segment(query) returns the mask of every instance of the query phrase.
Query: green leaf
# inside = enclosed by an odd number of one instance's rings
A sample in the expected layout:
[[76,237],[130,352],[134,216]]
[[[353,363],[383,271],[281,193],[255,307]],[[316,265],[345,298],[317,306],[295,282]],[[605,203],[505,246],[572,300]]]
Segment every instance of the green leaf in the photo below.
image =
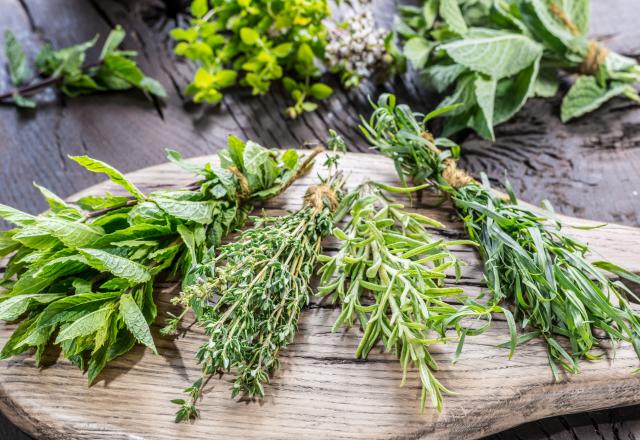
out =
[[460,35],[466,34],[468,30],[467,26],[465,22],[457,0],[440,0],[439,13],[452,31]]
[[27,98],[21,95],[17,92],[17,91],[13,93],[12,97],[15,103],[18,107],[27,108],[34,108],[36,107],[36,103],[33,99]]
[[208,0],[193,0],[191,3],[191,13],[194,17],[198,18],[202,18],[208,11],[209,9],[208,4]]
[[596,267],[614,274],[622,278],[633,282],[640,285],[640,275],[636,274],[625,269],[619,266],[609,262],[605,261],[597,261],[592,263]]
[[144,76],[140,82],[139,87],[143,90],[161,98],[166,98],[167,96],[166,90],[164,88],[158,81],[153,78],[146,76]]
[[581,76],[576,81],[565,96],[562,102],[561,109],[561,121],[565,122],[583,115],[598,108],[607,101],[616,96],[623,94],[627,88],[626,84],[618,83],[603,87],[599,85],[595,77],[591,76]]
[[149,326],[146,321],[144,316],[138,306],[136,302],[130,294],[125,294],[121,296],[119,310],[127,328],[135,337],[138,341],[148,347],[157,355],[157,351],[150,330]]
[[145,195],[140,190],[121,173],[116,169],[105,163],[96,159],[93,159],[87,156],[70,156],[70,158],[88,170],[93,172],[106,174],[110,180],[122,187],[139,200],[145,200]]
[[476,100],[481,110],[483,118],[482,125],[485,127],[481,130],[478,130],[480,134],[492,140],[495,138],[493,128],[493,120],[496,89],[496,83],[495,79],[490,79],[478,74],[474,82],[474,88]]
[[60,278],[77,273],[83,270],[86,266],[79,255],[72,255],[55,258],[45,263],[41,266],[32,268],[23,273],[17,280],[12,289],[12,295],[29,294],[39,293]]
[[525,36],[514,34],[507,34],[481,38],[470,38],[457,41],[440,46],[454,61],[472,70],[489,76],[497,80],[517,74],[533,64],[542,55],[542,47],[531,39]]
[[500,124],[508,120],[520,110],[527,100],[533,94],[539,69],[540,57],[535,60],[533,64],[513,77],[504,79],[498,82],[494,115],[494,125]]
[[49,294],[29,294],[13,296],[0,303],[0,320],[12,321],[18,318],[26,312],[32,303],[47,304],[66,295],[65,294],[57,293],[53,293]]
[[143,283],[151,280],[151,275],[145,267],[140,264],[123,257],[112,254],[102,250],[85,248],[83,249],[78,249],[85,258],[90,266],[102,272],[108,272],[117,277],[126,279],[135,283]]
[[107,323],[114,308],[108,305],[81,317],[70,324],[63,327],[60,331],[55,341],[55,344],[59,344],[63,341],[91,335],[96,332]]
[[100,56],[101,61],[109,54],[115,51],[120,45],[123,41],[126,35],[125,31],[123,29],[119,24],[109,34],[104,44]]
[[212,222],[214,213],[218,210],[219,202],[211,200],[199,202],[178,200],[162,197],[156,197],[152,200],[160,209],[169,215],[176,218],[203,224],[208,224]]
[[260,37],[259,33],[253,29],[248,27],[243,27],[240,31],[240,37],[243,43],[247,44],[248,45],[253,45],[257,42]]
[[436,64],[437,65],[430,66],[424,70],[423,75],[427,83],[435,89],[439,93],[443,93],[459,78],[461,74],[468,70],[466,67],[460,64],[452,64],[448,65]]
[[8,66],[11,82],[15,86],[21,85],[30,79],[33,74],[27,62],[26,56],[21,45],[17,40],[14,34],[10,30],[6,30],[4,34],[5,40],[5,51],[8,61]]
[[3,219],[18,226],[26,226],[31,225],[35,223],[36,217],[32,215],[28,214],[6,205],[0,204],[0,219]]
[[328,98],[333,93],[333,89],[329,86],[323,83],[316,83],[311,86],[310,91],[311,95],[316,99],[321,100]]
[[557,70],[553,68],[541,68],[535,82],[534,91],[535,95],[541,97],[549,98],[554,96],[558,93],[559,85]]
[[67,246],[73,248],[92,245],[94,243],[104,235],[103,231],[99,227],[77,222],[71,221],[56,217],[39,217],[35,226],[48,232],[54,237],[58,239]]
[[403,48],[403,52],[414,68],[419,70],[424,68],[428,59],[431,49],[430,43],[422,37],[418,36],[410,39],[406,42]]
[[279,44],[272,49],[273,54],[277,57],[279,58],[286,57],[291,51],[293,47],[293,43],[289,42],[287,42]]
[[295,149],[290,149],[285,151],[280,159],[280,160],[285,166],[288,170],[292,170],[297,167],[300,158],[298,153]]
[[69,205],[61,198],[49,190],[33,182],[34,187],[36,187],[41,193],[47,202],[53,212],[58,212],[62,210],[75,209]]

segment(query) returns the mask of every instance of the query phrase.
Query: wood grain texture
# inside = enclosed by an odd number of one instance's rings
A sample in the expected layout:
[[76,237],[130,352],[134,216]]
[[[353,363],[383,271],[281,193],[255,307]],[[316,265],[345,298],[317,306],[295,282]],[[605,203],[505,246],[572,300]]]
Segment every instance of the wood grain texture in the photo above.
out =
[[[54,45],[75,44],[100,32],[103,37],[114,24],[120,23],[130,32],[123,46],[140,52],[140,62],[146,72],[162,81],[171,96],[163,106],[157,106],[132,92],[67,99],[50,92],[40,97],[42,104],[37,111],[17,111],[14,107],[0,104],[0,201],[36,214],[47,206],[31,183],[35,181],[66,197],[101,180],[99,175],[81,172],[66,156],[70,154],[87,154],[107,161],[126,172],[162,162],[164,147],[176,148],[188,156],[209,154],[220,147],[229,132],[273,146],[299,146],[306,141],[324,137],[328,127],[334,128],[350,141],[353,151],[364,145],[355,128],[358,113],[369,113],[366,94],[377,95],[383,88],[366,87],[363,93],[337,91],[332,98],[320,106],[320,112],[289,122],[278,110],[286,103],[280,89],[258,99],[240,91],[231,91],[220,107],[206,108],[188,104],[181,94],[193,71],[192,66],[173,57],[167,31],[183,20],[187,0],[0,0],[0,29],[11,28],[25,45],[29,55],[33,57],[42,41],[52,41]],[[492,179],[501,180],[505,172],[522,198],[537,204],[546,197],[560,213],[638,226],[640,222],[640,108],[616,99],[599,110],[564,127],[559,121],[559,101],[531,100],[515,119],[497,129],[498,143],[494,144],[464,135],[463,165],[476,174],[484,169]],[[609,438],[614,439],[640,438],[639,416],[632,422],[634,408],[578,417],[556,418],[505,433],[495,438],[531,440],[552,438],[593,439]],[[640,28],[637,24],[637,0],[592,0],[591,36],[627,55],[640,58]],[[420,88],[419,81],[411,74],[384,86],[418,109],[429,110],[437,100]],[[373,0],[374,14],[388,25],[391,21],[396,0]],[[9,88],[8,73],[0,68],[0,89]],[[574,426],[583,426],[577,438],[573,431]],[[0,60],[6,59],[0,46]]]
[[[554,384],[543,344],[537,340],[519,348],[513,360],[508,361],[506,350],[495,346],[508,338],[507,324],[498,317],[486,334],[468,339],[461,359],[455,367],[450,363],[456,344],[436,346],[432,351],[441,368],[436,377],[459,394],[446,398],[444,411],[440,414],[429,408],[423,416],[418,413],[419,380],[411,373],[405,387],[399,387],[402,371],[394,355],[376,350],[366,362],[352,358],[360,335],[356,328],[332,334],[331,327],[340,310],[331,304],[314,302],[303,314],[295,342],[281,353],[282,366],[266,389],[266,397],[260,401],[231,400],[228,376],[212,381],[200,406],[202,418],[192,424],[173,424],[172,417],[176,407],[169,402],[199,375],[193,354],[206,338],[195,325],[180,339],[158,337],[157,330],[167,311],[175,309],[167,302],[176,292],[176,286],[168,281],[156,287],[160,313],[154,332],[159,357],[140,347],[109,364],[93,387],[86,387],[86,379],[77,368],[64,361],[40,370],[34,367],[32,359],[24,355],[0,364],[0,408],[13,422],[38,439],[196,439],[205,438],[416,439],[473,439],[548,416],[640,403],[640,377],[630,375],[639,362],[630,345],[617,346],[615,360],[607,350],[608,360],[582,364],[582,374],[565,377]],[[640,245],[640,229],[611,224],[597,231],[574,230],[576,236],[591,243],[596,254],[606,256],[640,273],[640,258],[635,251]],[[351,173],[353,186],[375,174],[383,182],[397,184],[392,162],[378,155],[348,154],[341,165]],[[131,179],[146,192],[168,184],[177,188],[193,180],[193,176],[169,163],[130,174]],[[313,171],[284,194],[264,204],[268,214],[298,208],[306,187],[318,180]],[[481,264],[475,251],[460,246],[456,251],[467,263],[460,283],[471,296],[481,293]],[[462,226],[451,209],[423,208],[432,202],[426,197],[419,211],[447,223],[446,237],[463,236]],[[113,183],[104,183],[73,197],[107,191],[121,193]],[[561,216],[565,224],[582,225],[590,222]],[[0,340],[6,340],[13,326],[1,325]],[[201,164],[212,157],[193,160]]]

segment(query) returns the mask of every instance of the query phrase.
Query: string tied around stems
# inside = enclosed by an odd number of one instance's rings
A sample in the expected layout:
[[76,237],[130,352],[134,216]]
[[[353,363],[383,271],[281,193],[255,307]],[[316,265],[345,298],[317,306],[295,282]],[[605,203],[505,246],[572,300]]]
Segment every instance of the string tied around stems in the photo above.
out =
[[[579,73],[587,75],[594,75],[605,61],[609,52],[610,51],[595,40],[592,39],[587,42],[587,52],[582,62],[577,69]],[[550,12],[562,23],[573,36],[581,36],[581,32],[562,8],[555,3],[551,3],[549,7]]]
[[[451,158],[444,159],[444,169],[442,172],[442,176],[449,185],[455,189],[459,189],[465,186],[475,182],[475,179],[462,169],[458,168],[455,160]],[[423,139],[428,140],[427,146],[439,155],[442,151],[436,147],[434,143],[435,141],[432,134],[426,131],[422,133]]]
[[304,204],[310,207],[317,212],[321,211],[325,208],[329,208],[331,212],[335,212],[339,204],[338,197],[335,190],[333,190],[328,184],[324,183],[319,185],[310,186],[307,191],[304,198]]

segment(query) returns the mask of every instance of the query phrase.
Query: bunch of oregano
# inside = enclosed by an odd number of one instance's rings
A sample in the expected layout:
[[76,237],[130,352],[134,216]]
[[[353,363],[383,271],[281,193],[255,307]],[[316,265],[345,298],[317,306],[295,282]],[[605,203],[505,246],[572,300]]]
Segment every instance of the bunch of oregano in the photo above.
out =
[[440,106],[462,103],[458,108],[446,113],[444,136],[469,127],[485,138],[494,139],[493,127],[508,120],[520,110],[530,96],[552,97],[558,92],[560,72],[576,74],[577,78],[562,100],[561,119],[565,122],[594,110],[613,97],[621,95],[640,103],[640,99],[634,85],[640,82],[640,68],[636,61],[609,50],[596,41],[587,39],[590,0],[423,0],[421,7],[401,7],[397,31],[404,41],[404,53],[427,84],[440,93],[450,93]]
[[[320,296],[330,295],[341,303],[342,310],[333,327],[334,331],[344,324],[351,326],[356,317],[364,332],[355,354],[356,358],[366,358],[377,342],[381,341],[387,351],[396,351],[403,369],[403,384],[411,364],[415,365],[422,384],[421,405],[423,411],[428,397],[439,412],[442,408],[442,393],[452,393],[440,383],[434,375],[439,366],[429,351],[431,345],[459,339],[455,361],[461,352],[466,336],[478,335],[490,326],[492,312],[502,312],[501,308],[494,305],[484,306],[463,296],[463,288],[444,286],[448,269],[453,267],[458,280],[461,262],[447,249],[452,246],[476,243],[466,240],[447,240],[434,238],[428,228],[443,228],[442,224],[418,213],[405,211],[402,205],[391,200],[381,191],[408,192],[423,188],[396,188],[374,183],[365,183],[345,197],[345,206],[349,207],[351,216],[344,231],[336,228],[333,233],[340,243],[338,252],[333,256],[321,256],[324,264],[320,270],[321,277],[318,290]],[[506,312],[513,334],[515,342],[515,324],[510,313]],[[454,328],[456,337],[447,335],[447,330]]]
[[184,189],[158,191],[146,195],[117,170],[104,163],[85,156],[71,158],[90,171],[103,173],[128,192],[128,196],[103,195],[82,197],[76,204],[67,203],[46,189],[39,187],[51,208],[37,217],[0,204],[0,217],[18,227],[0,233],[0,257],[9,257],[4,275],[0,280],[0,319],[19,323],[0,353],[0,358],[5,359],[35,347],[36,365],[40,365],[45,350],[52,345],[59,347],[66,358],[88,372],[89,383],[93,382],[108,361],[127,352],[138,342],[156,351],[149,327],[157,315],[153,292],[154,281],[165,270],[182,274],[184,287],[203,277],[214,275],[209,264],[222,237],[243,224],[254,202],[276,196],[308,169],[312,155],[302,162],[293,149],[279,154],[249,141],[245,143],[231,136],[228,147],[220,152],[221,167],[195,165],[182,161],[178,153],[170,150],[168,158],[200,176],[200,180]]
[[[221,247],[217,256],[210,263],[210,275],[184,291],[178,301],[195,311],[198,323],[203,326],[210,339],[197,351],[197,358],[202,367],[202,377],[186,390],[190,398],[173,400],[181,407],[176,414],[176,422],[199,416],[196,404],[208,380],[215,374],[235,370],[231,397],[241,394],[252,396],[264,396],[263,384],[268,382],[270,374],[279,367],[278,352],[293,340],[302,308],[307,305],[311,291],[310,282],[321,246],[321,241],[332,229],[334,212],[337,208],[344,179],[340,173],[335,173],[318,185],[309,188],[304,200],[304,206],[298,211],[287,216],[254,218],[255,226],[243,232],[238,239]],[[175,324],[171,322],[170,329],[174,329]]]
[[[189,27],[173,29],[171,34],[178,42],[175,48],[175,53],[196,62],[198,68],[186,91],[196,102],[219,103],[223,97],[222,90],[236,84],[250,88],[254,96],[267,93],[273,82],[281,82],[294,101],[286,110],[291,118],[317,109],[317,103],[312,100],[322,100],[332,95],[332,88],[319,80],[326,67],[342,76],[343,81],[349,85],[358,85],[363,72],[354,70],[345,60],[347,48],[354,38],[340,39],[340,35],[355,35],[349,30],[350,23],[325,23],[331,16],[329,0],[193,0],[191,4],[192,19]],[[380,40],[375,30],[358,29],[359,33],[373,38],[371,42],[363,40],[358,43],[358,55],[365,59],[372,58],[369,62],[360,62],[356,66],[383,71],[392,66],[392,57],[382,57],[380,45],[391,45],[391,38]],[[326,59],[325,50],[329,42],[333,42],[331,62]]]
[[97,61],[92,63],[85,63],[86,52],[96,44],[98,35],[86,42],[55,51],[50,44],[45,44],[35,59],[36,74],[30,67],[25,53],[21,45],[11,31],[5,31],[5,50],[10,78],[15,89],[0,95],[0,102],[11,98],[17,106],[32,108],[36,106],[36,101],[28,97],[46,88],[55,86],[66,95],[72,97],[80,95],[112,90],[123,90],[137,88],[148,96],[166,97],[166,92],[160,83],[154,79],[145,75],[135,62],[136,52],[118,49],[127,34],[119,25],[108,34]]
[[546,343],[549,362],[555,377],[559,376],[558,365],[573,373],[579,372],[579,359],[595,360],[602,357],[597,348],[604,348],[602,335],[615,344],[622,341],[632,344],[640,358],[640,315],[632,309],[629,300],[635,296],[622,283],[609,280],[605,275],[606,271],[637,281],[638,277],[610,263],[605,262],[589,263],[585,257],[590,248],[565,234],[560,223],[553,218],[553,213],[535,213],[519,204],[511,190],[507,199],[493,192],[485,177],[481,184],[456,167],[456,155],[459,148],[439,150],[454,145],[450,140],[433,138],[423,124],[440,111],[424,117],[404,105],[396,105],[394,95],[382,95],[370,119],[363,124],[363,131],[373,146],[395,161],[400,178],[418,183],[428,182],[450,196],[466,226],[469,235],[478,245],[484,261],[485,280],[495,303],[506,302],[525,333],[519,337],[518,343],[524,343],[534,338],[542,338]]

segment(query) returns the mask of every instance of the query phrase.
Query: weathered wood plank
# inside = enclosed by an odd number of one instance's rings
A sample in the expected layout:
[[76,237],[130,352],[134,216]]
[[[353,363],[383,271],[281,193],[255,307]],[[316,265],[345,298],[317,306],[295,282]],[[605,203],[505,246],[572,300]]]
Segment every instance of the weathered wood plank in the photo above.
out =
[[[506,351],[495,344],[509,338],[506,322],[497,319],[486,334],[468,339],[461,359],[455,367],[450,363],[456,344],[436,346],[431,350],[440,367],[437,378],[459,395],[447,397],[444,411],[439,414],[430,408],[421,416],[418,411],[419,380],[410,372],[406,387],[398,387],[403,372],[393,354],[375,351],[367,362],[352,359],[360,333],[355,329],[333,333],[329,330],[340,310],[325,302],[315,303],[303,313],[296,341],[281,353],[282,366],[266,389],[266,397],[260,402],[235,401],[229,398],[229,376],[213,381],[200,407],[202,418],[193,424],[174,424],[171,416],[176,407],[169,402],[199,374],[193,357],[198,347],[206,338],[196,326],[178,341],[159,337],[157,331],[168,310],[176,310],[168,301],[176,292],[176,285],[167,283],[157,287],[160,317],[154,329],[160,357],[140,347],[111,363],[94,386],[88,389],[82,373],[65,361],[40,370],[35,368],[32,359],[23,355],[0,365],[0,408],[12,421],[34,436],[45,438],[88,439],[107,438],[196,439],[206,436],[210,438],[436,438],[472,439],[546,416],[640,403],[640,379],[629,374],[638,366],[638,358],[629,345],[617,347],[615,360],[582,364],[583,372],[554,384],[543,343],[534,341],[519,348],[513,360],[507,360]],[[640,259],[635,251],[640,243],[640,230],[625,226],[611,225],[596,231],[575,231],[583,238],[598,237],[591,242],[597,257],[610,254],[607,247],[622,240],[629,245],[617,248],[614,256],[632,270],[640,272]],[[351,172],[350,186],[368,178],[374,169],[381,180],[397,185],[392,162],[379,156],[350,154],[340,163]],[[194,178],[171,163],[131,174],[131,179],[145,191],[154,190],[168,181],[178,188]],[[284,194],[264,205],[268,211],[298,208],[306,187],[317,180],[313,171]],[[470,249],[455,249],[468,263],[461,283],[469,295],[480,294],[481,263]],[[421,212],[446,221],[451,232],[461,233],[462,225],[445,210],[423,207]],[[110,182],[81,193],[122,192]],[[1,325],[0,339],[6,339],[12,326]],[[579,219],[565,219],[568,224],[581,224]]]

